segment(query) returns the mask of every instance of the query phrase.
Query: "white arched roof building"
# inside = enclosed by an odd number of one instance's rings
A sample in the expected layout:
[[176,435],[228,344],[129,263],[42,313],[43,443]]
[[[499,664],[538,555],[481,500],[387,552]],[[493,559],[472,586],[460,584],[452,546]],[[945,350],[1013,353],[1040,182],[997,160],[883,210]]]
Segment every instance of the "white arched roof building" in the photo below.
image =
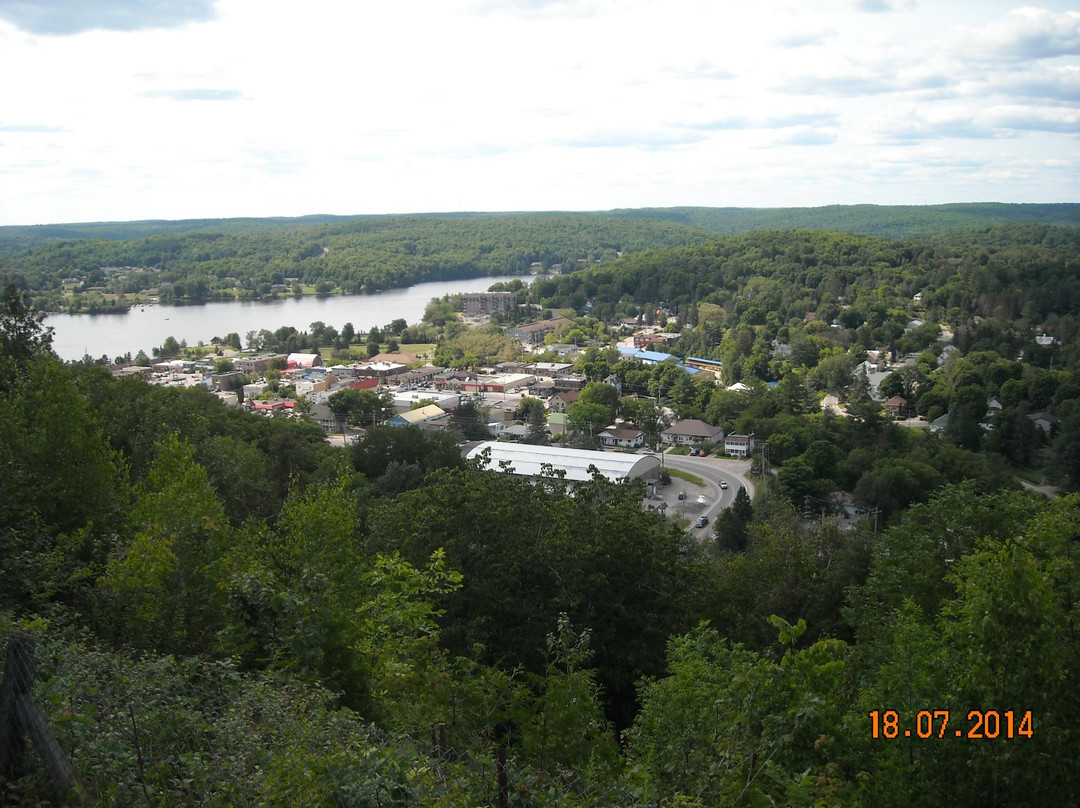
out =
[[612,481],[639,478],[647,482],[653,482],[659,479],[661,466],[658,456],[585,450],[504,442],[488,442],[479,444],[467,453],[466,459],[476,459],[486,450],[490,451],[488,470],[501,471],[500,462],[510,463],[510,472],[519,476],[538,477],[543,475],[544,465],[550,465],[553,471],[565,471],[565,481],[581,482],[593,479],[589,467],[594,466],[603,476]]

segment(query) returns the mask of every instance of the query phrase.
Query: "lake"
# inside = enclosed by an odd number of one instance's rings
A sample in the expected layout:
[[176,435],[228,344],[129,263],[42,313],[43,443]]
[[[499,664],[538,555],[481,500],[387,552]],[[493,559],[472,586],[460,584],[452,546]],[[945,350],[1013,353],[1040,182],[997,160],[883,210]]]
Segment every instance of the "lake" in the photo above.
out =
[[47,317],[44,323],[54,329],[52,347],[62,360],[80,360],[87,354],[95,359],[105,355],[111,358],[130,352],[134,356],[142,349],[149,355],[170,336],[192,346],[235,331],[244,340],[248,331],[266,329],[272,331],[287,325],[306,332],[312,322],[320,321],[339,330],[349,321],[357,331],[367,331],[374,326],[381,328],[396,319],[403,318],[411,325],[420,322],[428,302],[443,295],[487,290],[492,284],[517,278],[529,284],[533,276],[506,276],[419,284],[369,295],[285,298],[267,301],[210,302],[202,305],[180,306],[149,306],[134,308],[125,314],[54,314]]

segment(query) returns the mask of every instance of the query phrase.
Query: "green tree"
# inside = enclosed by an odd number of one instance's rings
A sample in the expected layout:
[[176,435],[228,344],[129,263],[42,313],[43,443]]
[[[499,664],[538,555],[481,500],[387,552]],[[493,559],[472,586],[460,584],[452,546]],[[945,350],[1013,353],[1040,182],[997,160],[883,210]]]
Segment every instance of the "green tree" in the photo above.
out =
[[706,624],[670,642],[667,676],[643,684],[641,713],[626,735],[630,760],[647,770],[652,787],[678,805],[680,800],[712,805],[761,804],[807,805],[847,804],[856,790],[855,783],[846,780],[832,763],[830,751],[842,732],[841,719],[846,700],[842,682],[847,647],[839,640],[824,640],[796,652],[795,640],[806,628],[805,620],[792,625],[774,616],[786,652],[778,663],[723,639]]
[[26,303],[22,294],[12,282],[5,286],[0,304],[0,393],[9,387],[18,373],[24,370],[33,357],[43,354],[50,354],[53,329],[44,325],[45,312],[33,312]]
[[194,459],[194,448],[172,437],[158,445],[158,453],[130,511],[132,535],[109,560],[102,582],[102,594],[106,605],[102,623],[116,639],[142,649],[152,648],[168,652],[191,653],[202,647],[205,634],[220,629],[222,609],[218,586],[224,571],[219,567],[229,543],[229,526],[222,507],[203,468]]
[[467,400],[461,402],[452,412],[449,419],[452,428],[460,432],[466,440],[485,440],[491,437],[484,422],[483,412],[479,404],[472,400]]
[[738,490],[731,506],[723,511],[717,522],[715,531],[718,545],[721,549],[732,551],[741,551],[746,549],[748,541],[748,530],[753,517],[753,506],[745,487],[739,486]]

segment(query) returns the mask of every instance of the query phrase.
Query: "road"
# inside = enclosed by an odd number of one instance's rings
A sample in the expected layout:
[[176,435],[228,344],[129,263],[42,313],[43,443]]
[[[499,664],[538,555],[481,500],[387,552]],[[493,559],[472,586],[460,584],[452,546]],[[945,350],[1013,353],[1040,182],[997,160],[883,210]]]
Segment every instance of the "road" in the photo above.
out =
[[[663,493],[670,506],[693,522],[699,516],[704,515],[709,518],[709,524],[703,528],[690,528],[695,532],[703,535],[714,530],[714,523],[721,510],[731,505],[739,487],[745,488],[752,499],[755,491],[752,483],[744,477],[750,466],[750,462],[721,458],[707,457],[701,458],[679,455],[664,454],[661,459],[663,466],[689,472],[703,479],[705,486],[697,487],[673,477],[671,486]],[[677,497],[679,491],[687,491],[687,500],[679,501]],[[696,502],[698,495],[705,495],[707,504],[701,505]],[[728,489],[721,489],[719,484],[722,479],[728,484]]]

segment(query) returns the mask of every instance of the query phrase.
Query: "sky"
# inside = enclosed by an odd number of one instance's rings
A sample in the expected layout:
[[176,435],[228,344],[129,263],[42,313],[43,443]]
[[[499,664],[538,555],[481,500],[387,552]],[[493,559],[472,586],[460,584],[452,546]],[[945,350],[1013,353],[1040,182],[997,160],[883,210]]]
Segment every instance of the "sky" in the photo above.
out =
[[800,207],[837,204],[933,204],[951,202],[1080,202],[1080,1],[1027,5],[996,0],[406,0],[0,0],[0,225],[125,220],[467,211],[581,211],[670,206]]

